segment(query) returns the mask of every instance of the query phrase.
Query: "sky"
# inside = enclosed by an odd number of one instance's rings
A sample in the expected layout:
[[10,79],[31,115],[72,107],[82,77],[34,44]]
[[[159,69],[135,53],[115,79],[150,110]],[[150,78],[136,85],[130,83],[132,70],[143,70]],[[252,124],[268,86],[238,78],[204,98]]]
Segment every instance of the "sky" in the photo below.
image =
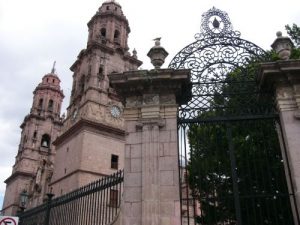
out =
[[[21,129],[19,128],[25,116],[29,113],[33,97],[32,92],[41,80],[43,76],[51,71],[53,61],[56,61],[56,71],[61,80],[61,86],[65,94],[64,108],[68,105],[72,81],[72,73],[69,69],[75,60],[80,50],[85,48],[88,35],[87,23],[105,0],[88,0],[84,1],[72,0],[0,0],[0,134],[0,209],[2,206],[2,202],[5,190],[4,180],[10,175],[18,147]],[[140,69],[152,69],[147,53],[154,44],[153,39],[162,36],[161,45],[170,53],[163,67],[167,66],[176,53],[195,40],[194,35],[200,32],[201,14],[214,6],[228,13],[234,29],[241,32],[241,37],[254,43],[266,50],[270,49],[270,45],[275,40],[277,31],[282,31],[285,36],[284,25],[295,23],[300,25],[300,0],[247,0],[122,0],[118,0],[130,24],[129,45],[131,51],[135,48],[138,54],[138,58],[144,62]]]

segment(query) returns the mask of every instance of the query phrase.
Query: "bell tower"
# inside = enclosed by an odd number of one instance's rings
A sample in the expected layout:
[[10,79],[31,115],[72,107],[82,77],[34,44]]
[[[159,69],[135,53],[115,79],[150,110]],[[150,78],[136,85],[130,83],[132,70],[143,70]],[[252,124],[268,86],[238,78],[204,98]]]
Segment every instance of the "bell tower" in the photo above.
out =
[[29,114],[25,117],[23,122],[21,125],[21,138],[15,162],[11,176],[5,180],[6,186],[7,184],[3,206],[3,213],[6,215],[15,215],[20,205],[20,194],[25,191],[29,200],[26,206],[28,208],[36,206],[42,203],[46,193],[48,192],[48,187],[53,171],[53,167],[55,151],[52,141],[56,139],[62,127],[62,119],[60,116],[62,101],[64,97],[62,90],[60,88],[60,80],[55,73],[54,65],[51,73],[47,74],[42,78],[42,82],[35,88],[32,106]]
[[64,123],[61,135],[55,141],[57,152],[55,162],[55,169],[51,184],[53,191],[56,196],[69,192],[90,182],[112,173],[119,169],[123,168],[124,162],[124,122],[122,116],[123,106],[118,97],[114,89],[109,84],[108,74],[114,73],[118,73],[131,70],[135,70],[143,63],[137,59],[136,51],[130,52],[127,43],[130,30],[127,18],[125,16],[119,3],[110,0],[103,3],[96,13],[87,24],[89,33],[86,48],[80,51],[76,61],[70,68],[73,73],[73,80],[70,103],[67,109],[67,116]]

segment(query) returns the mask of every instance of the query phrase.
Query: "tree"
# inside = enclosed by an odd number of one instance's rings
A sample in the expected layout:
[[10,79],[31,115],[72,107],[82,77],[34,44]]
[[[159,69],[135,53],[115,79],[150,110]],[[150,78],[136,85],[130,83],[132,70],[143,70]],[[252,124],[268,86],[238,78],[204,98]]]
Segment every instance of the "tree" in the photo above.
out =
[[[288,191],[285,178],[280,147],[274,119],[258,119],[270,114],[274,108],[272,97],[268,92],[260,94],[255,82],[255,78],[259,61],[252,59],[247,65],[235,69],[227,75],[222,84],[222,88],[214,93],[210,101],[210,110],[201,112],[198,117],[199,123],[191,125],[188,134],[188,138],[190,146],[190,159],[188,165],[189,183],[194,196],[200,203],[201,214],[197,219],[198,223],[202,225],[225,224],[236,224],[237,218],[240,213],[243,225],[258,224],[293,224],[290,207]],[[247,116],[249,120],[240,120],[240,116]],[[224,118],[220,120],[208,120],[212,118]],[[232,122],[228,122],[231,117]]]
[[287,32],[290,37],[298,49],[300,46],[300,27],[299,27],[295,24],[291,25],[293,26],[287,25],[285,27]]
[[292,40],[295,46],[292,50],[292,53],[290,57],[292,59],[299,59],[300,57],[300,27],[295,24],[291,25],[293,26],[287,25],[285,27],[287,32],[289,36]]

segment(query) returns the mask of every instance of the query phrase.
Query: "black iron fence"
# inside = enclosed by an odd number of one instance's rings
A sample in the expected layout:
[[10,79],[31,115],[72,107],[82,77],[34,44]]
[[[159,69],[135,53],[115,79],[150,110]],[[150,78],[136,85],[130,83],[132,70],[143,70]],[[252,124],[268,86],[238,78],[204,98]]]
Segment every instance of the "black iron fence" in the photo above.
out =
[[280,128],[277,117],[260,119],[229,121],[200,121],[196,123],[179,123],[179,139],[181,160],[180,177],[182,191],[181,196],[182,225],[208,224],[227,225],[231,224],[238,225],[260,225],[264,224],[281,225],[297,225],[299,221],[294,192],[287,187],[292,184],[290,178],[284,171],[284,162],[286,158],[285,148],[281,149],[277,132]]
[[116,220],[120,211],[121,196],[123,191],[123,186],[124,174],[122,170],[89,184],[65,195],[57,198],[52,199],[53,195],[48,193],[48,201],[42,205],[26,211],[20,215],[20,225],[85,225],[96,224],[103,225],[110,224]]

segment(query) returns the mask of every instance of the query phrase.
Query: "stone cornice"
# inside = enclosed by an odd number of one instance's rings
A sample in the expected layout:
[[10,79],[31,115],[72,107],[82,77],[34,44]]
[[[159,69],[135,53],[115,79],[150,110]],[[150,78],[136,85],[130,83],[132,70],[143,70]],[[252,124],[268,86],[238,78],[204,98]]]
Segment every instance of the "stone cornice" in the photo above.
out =
[[259,85],[260,89],[266,89],[275,88],[276,93],[276,97],[277,107],[280,111],[294,111],[294,116],[298,119],[300,119],[300,60],[280,60],[280,61],[265,63],[261,64],[260,72],[258,78]]
[[265,63],[261,64],[260,72],[258,76],[258,80],[260,87],[271,86],[277,83],[281,82],[293,84],[298,83],[300,82],[300,60],[278,60],[280,61]]
[[95,49],[99,49],[112,55],[114,54],[115,50],[114,48],[110,47],[105,44],[104,44],[99,41],[91,41],[88,43],[88,47],[87,50],[86,50],[84,55],[92,53],[93,50]]
[[83,173],[87,173],[99,176],[109,176],[106,174],[100,173],[84,170],[80,169],[76,169],[78,170],[75,170],[68,174],[56,180],[51,182],[49,185],[51,186],[59,182],[64,179],[73,175],[73,174],[80,173],[80,172]]
[[63,121],[61,120],[54,119],[54,116],[51,115],[41,116],[31,113],[26,116],[25,117],[21,125],[20,126],[21,129],[23,129],[26,124],[26,122],[33,118],[39,120],[45,121],[48,117],[49,118],[53,121],[53,124],[55,124],[59,126],[62,126],[63,125]]
[[129,55],[127,55],[125,54],[123,58],[125,61],[128,61],[137,65],[138,67],[142,65],[144,63],[142,61],[138,60],[138,59],[133,57]]
[[127,51],[120,47],[116,48],[112,48],[108,46],[105,44],[103,44],[99,41],[90,41],[87,49],[84,54],[91,54],[94,49],[99,49],[103,51],[105,51],[112,55],[116,53],[117,53],[126,61],[128,61],[135,64],[139,67],[141,64],[142,66],[142,61],[141,61],[134,57],[128,54],[126,54]]
[[120,21],[122,21],[126,23],[126,28],[128,33],[130,33],[130,29],[129,24],[127,18],[123,15],[119,15],[115,13],[111,12],[105,12],[103,13],[104,12],[95,14],[87,24],[88,27],[90,28],[93,23],[94,20],[98,18],[102,18],[113,17],[119,20]]
[[123,98],[123,102],[126,97],[133,96],[139,96],[147,94],[165,94],[170,93],[175,94],[177,104],[183,104],[190,100],[191,96],[191,92],[190,71],[184,69],[180,70],[168,69],[160,69],[158,70],[152,70],[148,71],[146,70],[130,71],[122,73],[109,75],[110,82],[119,95]]
[[82,61],[83,57],[89,54],[91,54],[94,49],[99,49],[112,55],[116,53],[119,53],[124,60],[133,63],[139,67],[143,62],[132,56],[125,53],[126,51],[121,48],[112,48],[108,46],[105,44],[103,44],[99,41],[90,41],[88,44],[88,45],[87,49],[83,49],[79,54],[76,61],[73,64],[70,68],[71,71],[74,72],[77,65]]
[[81,131],[85,129],[88,130],[92,130],[93,132],[104,133],[108,133],[112,136],[115,136],[120,139],[120,138],[125,137],[125,131],[120,129],[116,128],[93,121],[85,119],[81,119],[77,122],[70,128],[65,132],[58,137],[53,143],[56,147],[57,146],[61,144],[66,140],[75,135]]
[[7,184],[9,183],[15,179],[16,177],[20,176],[34,178],[35,176],[35,174],[27,172],[16,171],[15,173],[14,173],[3,182]]
[[54,92],[59,93],[62,98],[63,98],[65,97],[62,90],[58,88],[53,87],[46,85],[41,85],[37,86],[33,93],[34,94],[36,94],[38,90],[50,90]]

